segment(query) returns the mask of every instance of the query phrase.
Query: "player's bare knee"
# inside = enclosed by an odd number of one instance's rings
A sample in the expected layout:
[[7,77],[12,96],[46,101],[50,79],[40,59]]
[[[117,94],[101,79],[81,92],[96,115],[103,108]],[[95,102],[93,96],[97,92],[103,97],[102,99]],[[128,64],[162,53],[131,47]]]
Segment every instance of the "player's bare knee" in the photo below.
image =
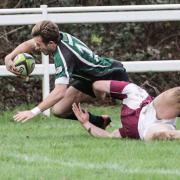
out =
[[51,110],[52,114],[56,117],[61,118],[65,118],[66,116],[66,114],[62,111],[60,110],[62,109],[58,109],[55,107],[54,106]]
[[100,81],[95,81],[92,86],[94,91],[98,91],[100,89],[100,85],[102,85],[98,82]]
[[102,86],[100,81],[95,81],[92,86],[93,87],[93,91],[96,97],[102,100],[104,100],[106,95],[106,94],[101,91],[101,86]]
[[52,107],[51,111],[54,116],[59,117],[62,115],[60,114],[53,108]]

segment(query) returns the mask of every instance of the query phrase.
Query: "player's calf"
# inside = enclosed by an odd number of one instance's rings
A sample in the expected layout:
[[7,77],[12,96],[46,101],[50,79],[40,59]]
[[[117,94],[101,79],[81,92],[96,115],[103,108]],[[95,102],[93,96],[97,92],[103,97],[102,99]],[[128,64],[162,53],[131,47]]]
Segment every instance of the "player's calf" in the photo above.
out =
[[[75,117],[74,113],[72,118],[71,116],[71,111],[68,112],[70,113],[66,113],[63,111],[61,111],[61,109],[52,108],[51,113],[52,111],[52,114],[56,117],[61,118],[74,119]],[[70,117],[69,118],[69,116],[70,116]]]

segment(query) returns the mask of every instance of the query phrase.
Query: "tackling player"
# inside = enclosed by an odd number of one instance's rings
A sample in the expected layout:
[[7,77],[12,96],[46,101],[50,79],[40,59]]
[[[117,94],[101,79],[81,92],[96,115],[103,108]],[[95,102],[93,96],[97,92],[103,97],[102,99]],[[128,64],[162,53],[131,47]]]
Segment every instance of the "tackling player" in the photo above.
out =
[[162,93],[154,99],[143,89],[135,84],[122,81],[98,81],[93,84],[94,89],[101,92],[110,93],[114,97],[118,98],[122,100],[122,109],[120,115],[122,126],[121,128],[117,129],[111,133],[94,126],[89,121],[89,116],[87,112],[83,110],[80,105],[73,104],[73,110],[78,119],[84,128],[92,135],[97,137],[112,138],[128,138],[150,140],[165,140],[180,139],[180,130],[175,129],[176,122],[176,118],[180,113],[180,87],[176,87],[168,90]]
[[[94,93],[92,89],[92,82],[99,80],[119,80],[128,81],[128,76],[125,69],[122,64],[118,61],[108,58],[100,57],[91,51],[85,44],[75,37],[67,33],[63,32],[59,32],[58,26],[54,23],[50,21],[41,21],[34,26],[32,30],[32,34],[33,38],[29,40],[24,42],[18,46],[9,54],[5,58],[5,63],[8,70],[16,74],[17,72],[13,62],[14,57],[18,54],[24,52],[31,53],[35,50],[41,51],[44,54],[53,56],[56,70],[55,88],[51,92],[46,99],[42,101],[39,105],[31,110],[19,112],[14,116],[15,121],[20,121],[24,122],[30,119],[49,108],[53,106],[52,111],[56,116],[64,118],[72,119],[76,119],[71,109],[73,102],[81,102],[89,95],[95,97]],[[95,126],[99,122],[98,117],[93,117]],[[102,123],[103,125],[104,118],[101,117]],[[72,78],[74,79],[70,84],[70,81]]]

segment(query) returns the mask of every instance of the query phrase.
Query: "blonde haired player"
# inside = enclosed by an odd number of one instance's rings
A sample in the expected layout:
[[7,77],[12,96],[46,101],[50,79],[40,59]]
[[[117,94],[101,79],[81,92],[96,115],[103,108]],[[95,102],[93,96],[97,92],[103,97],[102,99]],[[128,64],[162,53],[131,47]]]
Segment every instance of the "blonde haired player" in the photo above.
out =
[[159,139],[165,140],[180,139],[180,130],[176,130],[175,126],[176,124],[176,118],[180,113],[180,87],[176,87],[168,90],[162,93],[154,99],[143,89],[135,84],[122,81],[97,81],[93,84],[93,88],[98,92],[110,93],[114,97],[118,98],[122,100],[122,109],[120,115],[121,119],[122,127],[115,130],[111,133],[105,130],[100,129],[89,122],[89,116],[86,111],[82,110],[81,106],[74,103],[72,108],[75,114],[82,125],[90,134],[97,137],[118,138],[130,138],[135,139],[152,140]]

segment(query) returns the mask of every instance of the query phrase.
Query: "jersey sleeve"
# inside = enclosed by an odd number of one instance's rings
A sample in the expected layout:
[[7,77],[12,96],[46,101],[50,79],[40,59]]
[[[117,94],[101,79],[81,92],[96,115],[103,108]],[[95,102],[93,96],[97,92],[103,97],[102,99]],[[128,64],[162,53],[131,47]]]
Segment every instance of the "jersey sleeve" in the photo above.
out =
[[57,51],[54,56],[54,62],[56,71],[55,80],[55,84],[69,84],[70,76],[71,72],[69,71],[68,66],[62,53],[59,47],[58,47]]
[[122,93],[124,88],[129,84],[129,82],[121,81],[111,81],[110,86],[110,93],[112,97],[119,99],[124,99],[126,96],[127,95]]

